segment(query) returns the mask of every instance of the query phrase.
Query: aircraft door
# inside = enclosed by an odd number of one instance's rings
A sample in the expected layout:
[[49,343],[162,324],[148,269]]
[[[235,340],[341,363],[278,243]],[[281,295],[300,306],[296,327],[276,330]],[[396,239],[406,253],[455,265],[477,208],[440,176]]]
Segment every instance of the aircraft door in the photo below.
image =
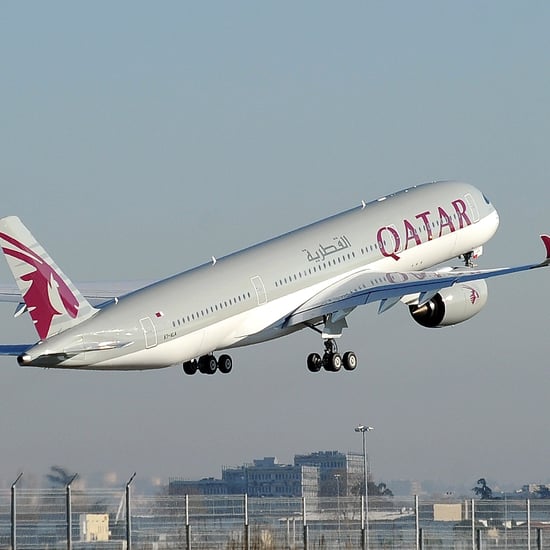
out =
[[267,303],[267,295],[265,287],[262,280],[260,276],[255,276],[251,278],[251,282],[254,288],[257,297],[258,305],[262,305]]
[[473,197],[470,193],[466,193],[464,197],[468,206],[468,208],[472,215],[472,222],[475,223],[479,221],[479,214],[477,206],[475,201]]
[[152,321],[149,317],[147,317],[139,320],[144,334],[145,340],[145,348],[151,348],[156,346],[158,342],[156,330],[154,325]]

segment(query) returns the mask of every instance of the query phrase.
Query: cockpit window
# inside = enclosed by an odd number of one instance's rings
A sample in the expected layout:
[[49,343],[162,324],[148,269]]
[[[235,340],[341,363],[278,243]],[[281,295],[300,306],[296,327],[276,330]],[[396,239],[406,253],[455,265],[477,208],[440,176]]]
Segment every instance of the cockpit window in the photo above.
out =
[[484,193],[483,196],[483,197],[486,203],[486,204],[490,205],[491,203],[490,201]]

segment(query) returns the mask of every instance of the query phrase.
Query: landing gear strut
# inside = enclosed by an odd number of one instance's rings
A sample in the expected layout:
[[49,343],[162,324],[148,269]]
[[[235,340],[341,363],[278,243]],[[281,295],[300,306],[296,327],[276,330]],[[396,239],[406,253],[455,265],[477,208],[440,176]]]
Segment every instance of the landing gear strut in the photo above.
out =
[[470,268],[476,267],[475,266],[474,262],[473,264],[473,259],[474,253],[475,252],[472,251],[464,253],[462,257],[464,261],[465,267]]
[[198,360],[185,361],[182,366],[184,373],[188,375],[193,375],[198,371],[204,374],[212,375],[218,370],[223,374],[228,374],[232,369],[232,360],[230,356],[225,354],[220,356],[219,360],[216,360],[213,354],[202,355]]
[[339,354],[336,342],[333,338],[328,338],[324,340],[325,351],[322,357],[317,353],[311,353],[307,359],[307,367],[310,372],[317,372],[322,368],[330,372],[338,372],[343,366],[345,370],[354,370],[357,365],[357,358],[354,352],[350,351],[344,353],[343,357]]

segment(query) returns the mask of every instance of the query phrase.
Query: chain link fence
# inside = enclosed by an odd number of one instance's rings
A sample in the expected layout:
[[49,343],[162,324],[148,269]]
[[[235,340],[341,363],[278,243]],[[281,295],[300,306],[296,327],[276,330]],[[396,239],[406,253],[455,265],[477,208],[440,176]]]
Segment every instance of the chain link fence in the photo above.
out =
[[458,550],[497,549],[550,549],[550,500],[454,500],[447,498],[438,501],[414,497],[404,499],[374,497],[369,499],[369,515],[365,518],[363,501],[360,497],[302,498],[249,498],[245,496],[147,495],[131,494],[129,486],[120,490],[18,489],[0,491],[0,549],[151,550],[194,549],[260,550],[357,549],[454,549]]

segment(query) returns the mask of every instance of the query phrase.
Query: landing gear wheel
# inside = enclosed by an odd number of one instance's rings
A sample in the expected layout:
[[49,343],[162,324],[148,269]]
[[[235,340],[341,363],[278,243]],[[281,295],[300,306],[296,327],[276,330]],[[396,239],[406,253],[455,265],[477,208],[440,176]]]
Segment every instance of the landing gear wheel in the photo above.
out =
[[218,367],[219,371],[223,374],[227,374],[231,372],[232,368],[232,360],[230,356],[224,354],[219,357],[218,363]]
[[206,355],[199,358],[198,366],[200,373],[207,374],[211,375],[215,373],[218,367],[216,359],[213,355]]
[[349,351],[344,354],[343,357],[339,354],[337,344],[334,338],[326,338],[324,341],[324,345],[325,349],[322,357],[316,353],[311,353],[307,358],[307,367],[310,372],[317,372],[322,368],[329,372],[339,372],[343,366],[345,370],[352,371],[357,367],[357,356],[353,351]]
[[322,366],[322,361],[321,356],[317,353],[312,353],[308,356],[307,361],[307,367],[310,372],[319,372]]
[[332,372],[337,372],[341,370],[342,364],[342,359],[339,353],[330,353],[325,355],[325,359],[324,361],[326,370]]
[[197,371],[198,367],[197,362],[193,360],[194,361],[188,361],[183,363],[182,367],[185,374],[190,375],[194,375]]
[[352,351],[347,351],[349,352],[344,353],[343,359],[343,363],[344,369],[350,371],[354,370],[357,366],[357,358],[356,354]]

